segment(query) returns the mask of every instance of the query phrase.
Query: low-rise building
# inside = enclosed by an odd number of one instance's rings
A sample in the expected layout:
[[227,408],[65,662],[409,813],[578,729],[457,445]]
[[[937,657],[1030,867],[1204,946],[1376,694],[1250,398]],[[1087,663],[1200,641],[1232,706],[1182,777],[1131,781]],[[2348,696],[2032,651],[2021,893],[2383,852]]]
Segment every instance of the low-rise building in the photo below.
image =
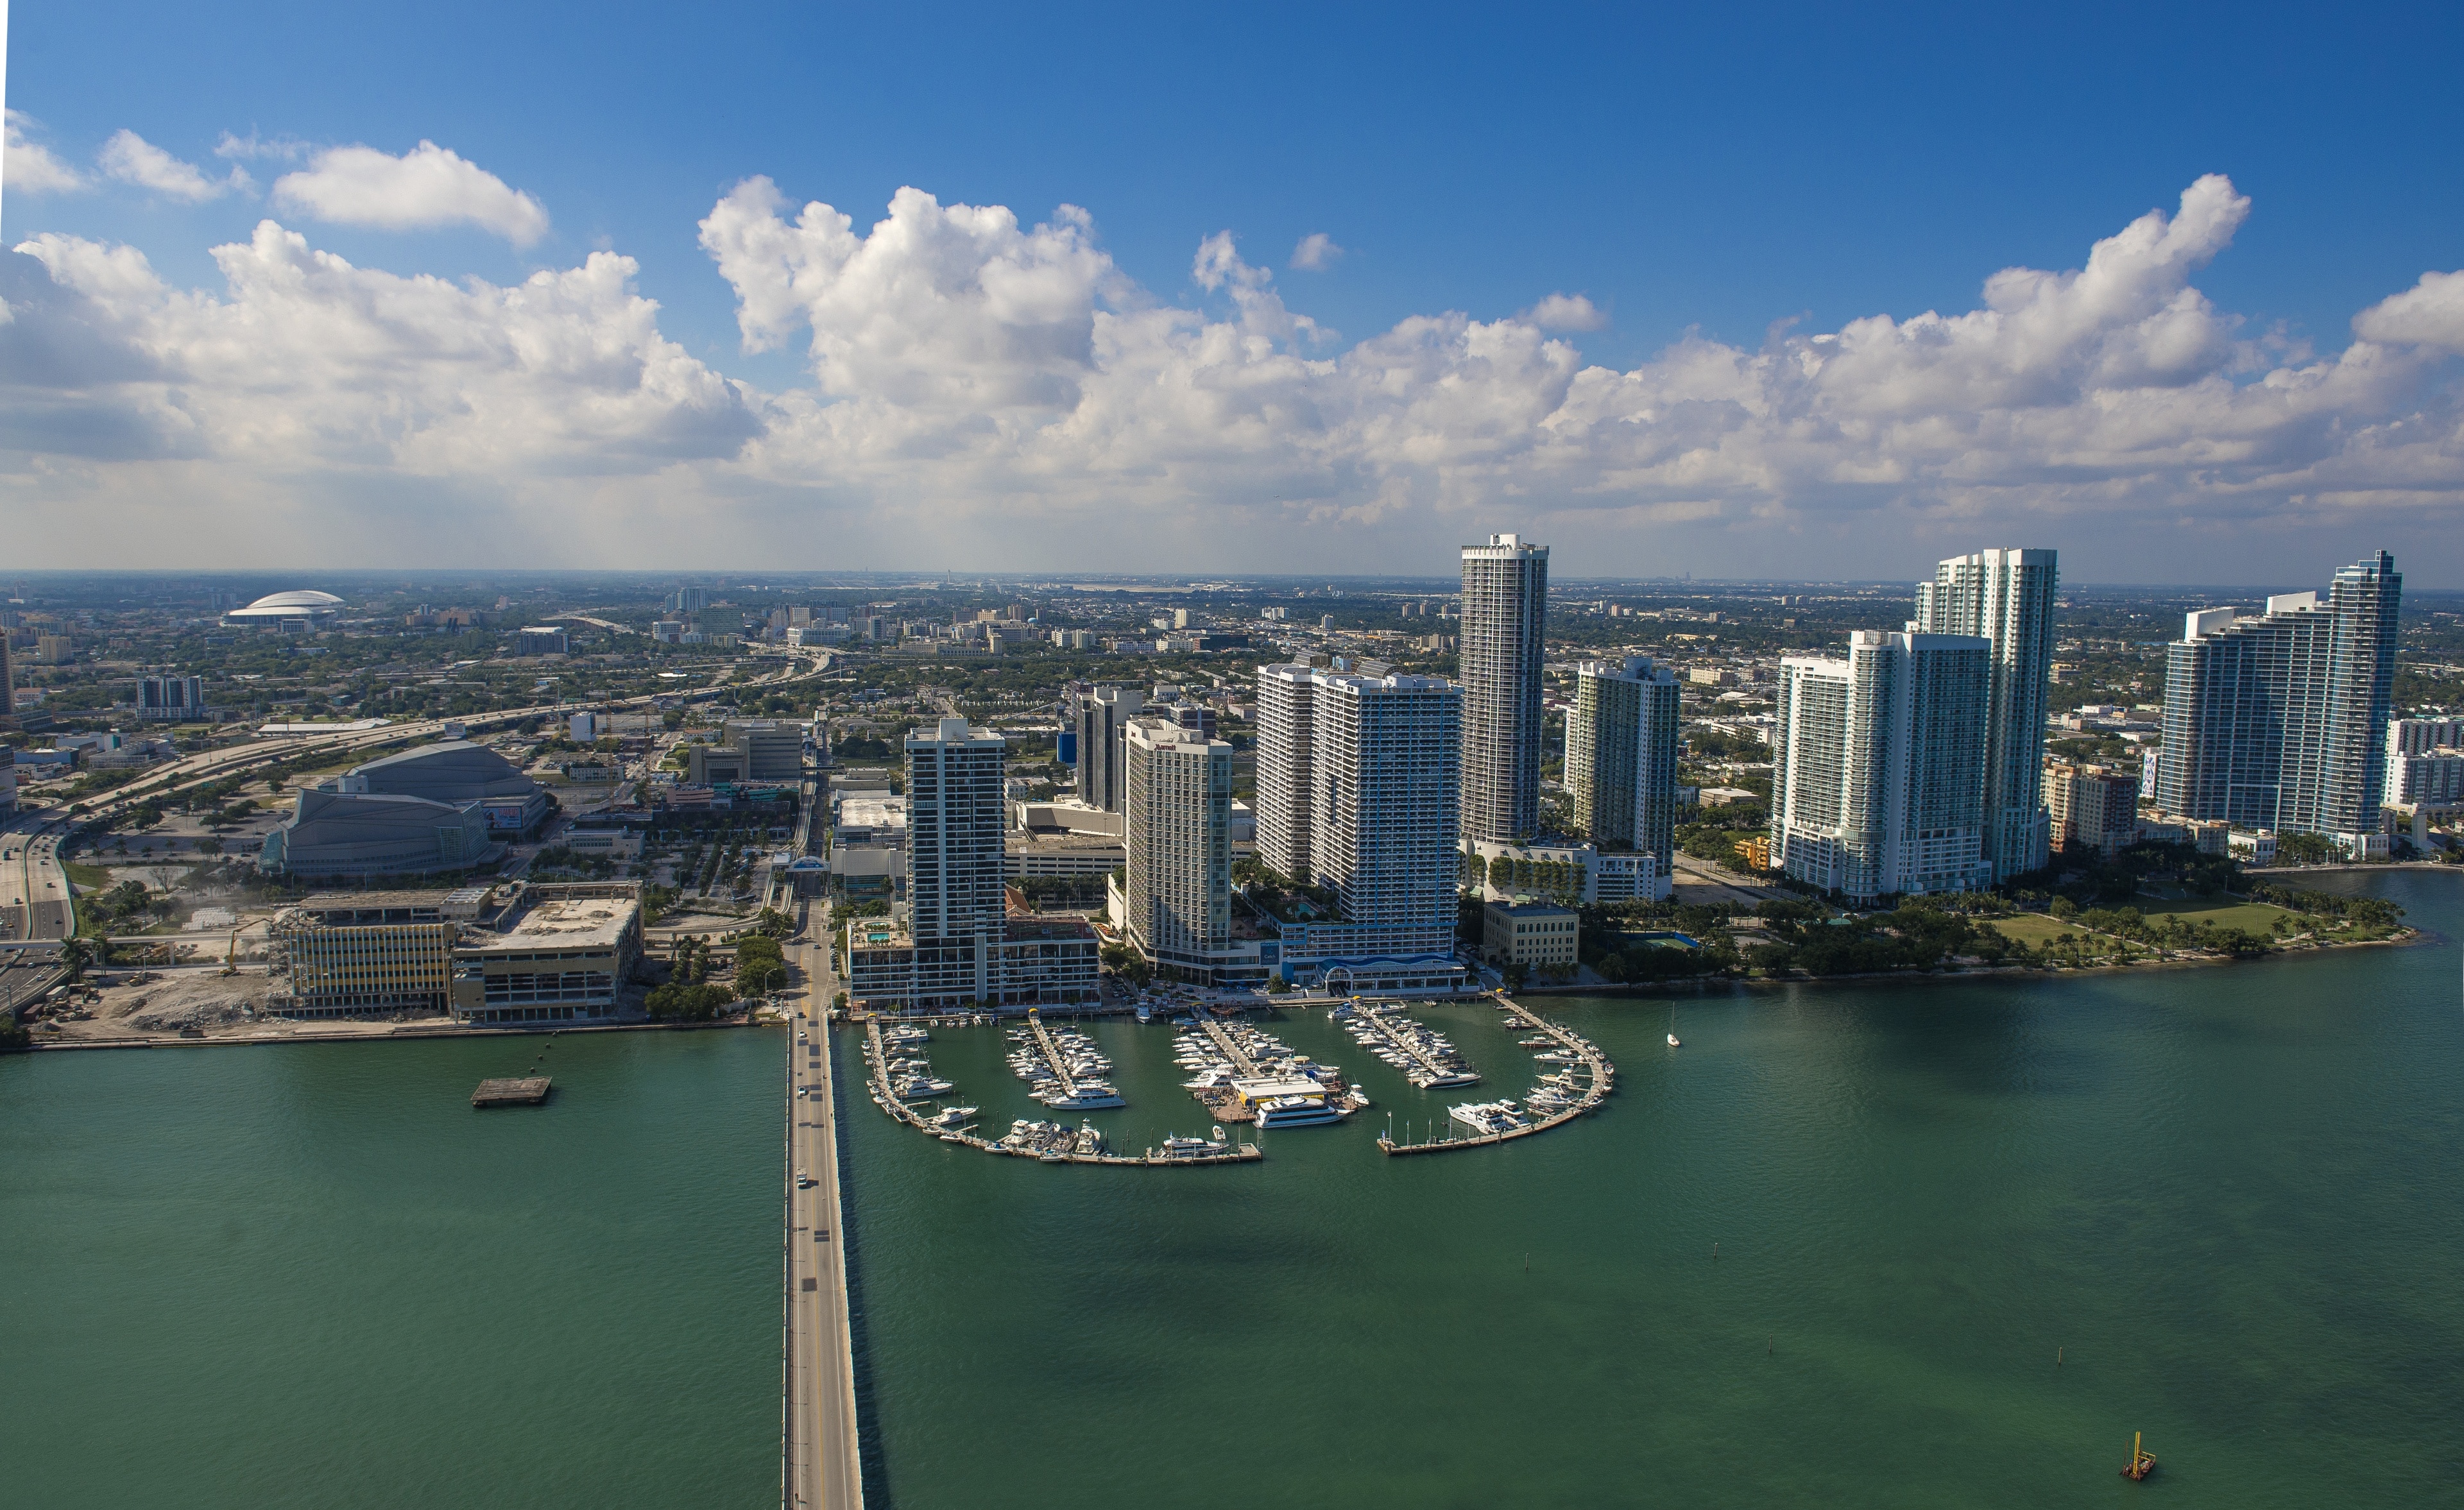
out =
[[443,890],[335,893],[311,897],[278,914],[271,931],[274,988],[266,1002],[270,1015],[318,1018],[449,1013],[459,1021],[484,1023],[585,1020],[614,1018],[640,956],[640,888],[636,884],[561,886],[515,884]]
[[1519,965],[1529,968],[1555,967],[1571,970],[1578,963],[1579,913],[1573,908],[1538,903],[1517,905],[1491,901],[1484,907],[1483,957],[1494,966]]
[[979,995],[979,967],[972,951],[919,946],[903,922],[878,918],[851,921],[844,936],[845,984],[851,1005],[877,1011],[924,1011],[974,1006],[991,1010],[1095,1000],[1099,993],[1100,941],[1090,926],[1069,918],[1012,918],[1004,920],[984,995]]

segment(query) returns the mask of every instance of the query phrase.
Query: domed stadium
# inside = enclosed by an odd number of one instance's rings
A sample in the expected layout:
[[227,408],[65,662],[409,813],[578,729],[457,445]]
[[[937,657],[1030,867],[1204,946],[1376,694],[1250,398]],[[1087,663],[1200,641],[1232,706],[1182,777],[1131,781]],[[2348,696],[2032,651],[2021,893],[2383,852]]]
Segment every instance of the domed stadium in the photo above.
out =
[[267,595],[246,606],[227,612],[225,623],[241,625],[278,625],[285,621],[299,621],[312,627],[320,627],[330,623],[346,604],[340,597],[316,590],[293,590]]

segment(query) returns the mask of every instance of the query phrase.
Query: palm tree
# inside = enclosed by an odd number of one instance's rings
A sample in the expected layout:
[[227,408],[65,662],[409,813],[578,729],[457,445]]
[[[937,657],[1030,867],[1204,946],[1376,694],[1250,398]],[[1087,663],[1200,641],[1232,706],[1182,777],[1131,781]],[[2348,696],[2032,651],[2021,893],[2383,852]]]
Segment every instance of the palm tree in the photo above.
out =
[[95,952],[92,944],[82,937],[72,937],[63,943],[59,952],[59,957],[71,983],[81,980],[83,973],[94,960]]

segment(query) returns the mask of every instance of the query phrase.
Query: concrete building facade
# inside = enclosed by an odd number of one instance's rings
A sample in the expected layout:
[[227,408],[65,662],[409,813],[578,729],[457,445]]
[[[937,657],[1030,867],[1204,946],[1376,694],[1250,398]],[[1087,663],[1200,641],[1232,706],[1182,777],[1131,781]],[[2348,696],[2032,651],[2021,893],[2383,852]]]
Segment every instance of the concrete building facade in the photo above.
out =
[[1982,637],[1854,631],[1847,659],[1787,658],[1779,684],[1771,828],[1771,864],[1800,881],[1859,900],[1887,895],[1975,888],[1991,883],[1994,868],[1985,847],[1984,777],[1992,648]]
[[1288,880],[1306,881],[1310,874],[1310,839],[1313,774],[1315,668],[1307,665],[1286,664],[1259,667],[1253,714],[1256,763],[1254,786],[1258,859],[1265,866]]
[[1184,978],[1214,984],[1232,954],[1230,902],[1230,810],[1233,771],[1232,746],[1160,716],[1133,718],[1125,730],[1123,781],[1126,860],[1124,933],[1150,964]]
[[1578,666],[1575,694],[1567,715],[1565,782],[1572,799],[1574,829],[1602,851],[1642,851],[1655,858],[1660,875],[1666,876],[1673,865],[1681,690],[1673,670],[1655,666],[1650,656],[1637,656],[1620,664],[1586,662]]
[[1086,804],[1114,812],[1123,811],[1121,789],[1124,736],[1128,721],[1141,713],[1145,693],[1137,688],[1107,685],[1086,689],[1073,698],[1071,717],[1076,736],[1079,799]]

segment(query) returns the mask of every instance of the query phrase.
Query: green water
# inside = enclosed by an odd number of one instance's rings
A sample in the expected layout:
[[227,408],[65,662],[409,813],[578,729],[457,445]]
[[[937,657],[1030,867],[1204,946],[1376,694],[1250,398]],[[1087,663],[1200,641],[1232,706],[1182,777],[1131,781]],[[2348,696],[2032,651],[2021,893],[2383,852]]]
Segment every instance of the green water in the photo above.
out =
[[[0,1061],[0,1503],[13,1507],[735,1506],[777,1501],[781,1041],[775,1033],[719,1032],[50,1054]],[[549,1042],[545,1066],[558,1084],[548,1106],[474,1112],[467,1100],[481,1077],[521,1072]]]
[[[1152,1171],[1053,1168],[950,1148],[849,1106],[850,1235],[871,1500],[878,1506],[2065,1505],[2166,1501],[2212,1506],[2464,1505],[2464,1110],[2463,959],[2448,936],[2429,946],[2234,967],[2043,981],[1830,987],[1683,1000],[1672,1056],[1663,1003],[1561,1002],[1555,1009],[1618,1061],[1620,1091],[1602,1116],[1507,1148],[1389,1161],[1370,1142],[1388,1117],[1421,1124],[1465,1092],[1419,1096],[1316,1015],[1285,1018],[1271,1031],[1358,1074],[1377,1106],[1349,1127],[1268,1132],[1261,1166]],[[721,1033],[556,1039],[557,1101],[541,1110],[473,1114],[464,1101],[477,1077],[520,1068],[540,1039],[36,1056],[0,1062],[0,1501],[11,1505],[757,1505],[776,1497],[779,1036]],[[1166,1030],[1099,1027],[1133,1105],[1095,1118],[1130,1149],[1207,1125],[1178,1085]],[[1034,1108],[986,1032],[937,1035],[933,1060],[996,1127]],[[1474,1095],[1522,1095],[1529,1061],[1483,1008],[1431,1013],[1490,1076]],[[2409,873],[2336,882],[2390,893],[2443,935],[2464,934],[2464,877]],[[2146,1486],[2116,1475],[2138,1430],[2165,1464]]]

